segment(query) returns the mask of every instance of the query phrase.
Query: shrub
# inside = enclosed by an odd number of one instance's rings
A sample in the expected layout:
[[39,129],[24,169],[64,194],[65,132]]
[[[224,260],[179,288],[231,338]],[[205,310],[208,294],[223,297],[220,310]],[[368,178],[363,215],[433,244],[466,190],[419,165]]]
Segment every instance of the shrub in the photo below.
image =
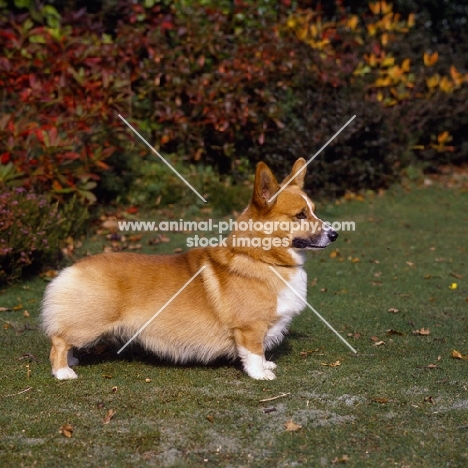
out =
[[87,216],[87,211],[83,208],[76,210],[73,199],[60,209],[57,203],[51,203],[47,197],[21,188],[0,192],[0,282],[10,281],[19,277],[24,268],[37,267],[40,263],[57,254],[61,240],[65,239],[68,235],[77,233],[82,226]]
[[74,195],[90,203],[96,201],[93,192],[102,172],[109,169],[106,159],[115,152],[125,152],[131,139],[116,114],[129,110],[131,67],[135,65],[136,58],[122,50],[128,46],[123,37],[114,40],[100,30],[99,21],[88,19],[82,9],[62,19],[51,5],[38,10],[32,7],[29,15],[0,15],[0,36],[3,52],[0,58],[0,78],[2,114],[0,118],[0,165],[13,164],[16,182],[27,188],[52,194],[56,199],[64,200]]

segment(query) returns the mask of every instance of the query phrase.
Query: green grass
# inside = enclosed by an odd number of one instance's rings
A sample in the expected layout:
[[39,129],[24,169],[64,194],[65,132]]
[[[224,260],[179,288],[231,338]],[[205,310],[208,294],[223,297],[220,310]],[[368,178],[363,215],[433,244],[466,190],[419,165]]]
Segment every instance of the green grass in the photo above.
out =
[[[99,355],[84,355],[78,368],[79,380],[60,382],[50,376],[47,341],[37,329],[38,310],[45,283],[39,278],[12,286],[0,292],[0,307],[24,306],[20,311],[1,312],[0,345],[0,467],[63,465],[69,467],[182,466],[334,466],[346,456],[348,466],[390,467],[455,467],[468,466],[468,362],[451,358],[452,349],[468,355],[467,219],[467,193],[435,187],[404,192],[400,188],[363,202],[355,201],[318,208],[323,220],[355,220],[356,232],[342,233],[332,248],[309,256],[306,266],[309,276],[308,301],[337,328],[359,352],[356,357],[308,309],[293,322],[290,335],[271,357],[278,362],[277,381],[254,381],[242,373],[239,367],[222,361],[212,366],[172,366],[133,348],[120,357],[114,348]],[[161,246],[167,251],[183,245],[183,235],[171,235],[172,242]],[[73,438],[67,439],[58,431],[66,422],[74,426]],[[295,432],[286,432],[284,425],[290,419],[303,427]],[[29,363],[31,374],[28,379],[27,359],[18,360],[27,352],[38,359]],[[106,426],[102,422],[109,408],[117,412]],[[430,330],[429,336],[415,336],[412,331],[423,327]],[[283,393],[290,395],[270,402],[259,401]],[[322,366],[340,360],[338,367]],[[403,335],[387,335],[389,328]],[[329,257],[335,247],[340,250],[335,257]],[[262,409],[273,407],[275,411],[264,413]],[[160,251],[159,245],[147,251]],[[26,307],[31,317],[23,316]],[[456,290],[448,287],[457,282]]]

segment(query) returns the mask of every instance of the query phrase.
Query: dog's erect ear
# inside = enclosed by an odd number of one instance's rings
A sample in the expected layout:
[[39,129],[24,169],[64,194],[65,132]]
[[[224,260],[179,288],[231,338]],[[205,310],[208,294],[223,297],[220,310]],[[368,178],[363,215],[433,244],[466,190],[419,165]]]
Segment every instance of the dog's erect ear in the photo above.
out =
[[275,177],[267,165],[262,162],[257,163],[254,185],[253,202],[257,207],[262,208],[271,207],[276,201],[276,197],[271,203],[267,203],[276,193],[279,189],[279,185]]
[[306,173],[306,160],[303,158],[299,158],[294,164],[291,173],[283,180],[282,185],[286,184],[293,178],[289,185],[297,185],[301,190],[304,185],[304,181]]

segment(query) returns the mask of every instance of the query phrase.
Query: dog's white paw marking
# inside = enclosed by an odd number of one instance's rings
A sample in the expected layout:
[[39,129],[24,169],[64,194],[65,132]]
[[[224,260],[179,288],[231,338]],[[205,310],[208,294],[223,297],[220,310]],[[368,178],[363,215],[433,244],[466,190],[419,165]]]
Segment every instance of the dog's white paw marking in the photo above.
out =
[[73,351],[69,349],[67,357],[68,366],[73,367],[71,366],[75,366],[79,364],[79,360],[75,357],[73,355]]
[[54,374],[57,379],[61,380],[74,379],[78,378],[77,374],[69,367],[65,367],[57,370]]
[[253,353],[242,347],[238,347],[238,353],[242,361],[245,372],[252,378],[258,380],[272,380],[276,378],[275,374],[270,370],[276,368],[276,364],[270,361],[266,361],[262,355],[258,355]]
[[264,368],[267,370],[273,370],[277,368],[277,365],[273,361],[269,361],[265,360],[264,363]]

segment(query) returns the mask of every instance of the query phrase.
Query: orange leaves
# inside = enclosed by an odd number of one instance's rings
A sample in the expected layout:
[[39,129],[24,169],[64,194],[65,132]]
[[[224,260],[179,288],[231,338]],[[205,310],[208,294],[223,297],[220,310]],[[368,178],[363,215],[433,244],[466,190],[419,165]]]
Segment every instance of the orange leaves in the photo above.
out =
[[468,361],[468,356],[466,356],[462,355],[459,351],[453,350],[451,354],[452,358],[457,359],[465,360]]
[[387,14],[391,12],[393,8],[393,5],[384,1],[380,1],[373,3],[369,3],[368,5],[371,11],[374,15],[383,14]]
[[436,64],[438,60],[438,52],[434,52],[433,54],[428,54],[430,53],[425,52],[423,56],[424,65],[427,67],[432,66]]

